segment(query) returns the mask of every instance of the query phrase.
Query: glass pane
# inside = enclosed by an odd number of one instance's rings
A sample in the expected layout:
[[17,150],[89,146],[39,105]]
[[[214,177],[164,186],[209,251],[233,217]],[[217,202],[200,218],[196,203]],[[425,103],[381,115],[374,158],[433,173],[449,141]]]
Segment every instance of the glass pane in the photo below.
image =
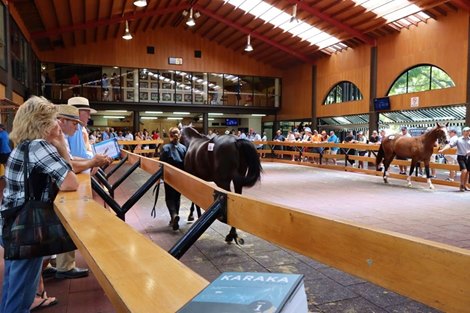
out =
[[238,76],[229,74],[224,74],[223,77],[223,82],[224,96],[223,94],[224,101],[224,105],[239,105],[241,100],[241,96],[240,94],[241,88]]
[[253,94],[254,88],[253,83],[254,85],[254,77],[252,76],[240,76],[239,82],[240,86],[240,98],[239,105],[246,106],[253,106],[254,104]]
[[193,98],[194,96],[193,102],[196,104],[207,104],[207,92],[208,88],[207,75],[206,73],[193,73]]
[[166,103],[175,101],[175,88],[176,86],[175,81],[173,75],[173,71],[161,71],[160,74],[161,85],[160,88],[161,92],[160,97],[160,102]]
[[224,103],[222,98],[223,96],[223,74],[208,73],[208,99],[210,104],[215,105],[221,105]]
[[253,83],[254,97],[254,101],[253,105],[260,107],[267,106],[274,107],[275,86],[275,82],[273,78],[259,77],[254,77]]
[[122,82],[122,89],[124,101],[129,102],[134,102],[138,101],[138,90],[139,72],[137,69],[127,68],[122,68],[121,72],[122,72],[121,80]]
[[160,96],[159,92],[160,86],[160,76],[158,72],[158,70],[153,69],[149,69],[148,72],[149,83],[148,90],[150,94],[149,95],[149,102],[156,103],[154,102],[159,102]]
[[147,69],[143,69],[139,70],[138,91],[138,98],[139,102],[151,102],[151,94],[150,96],[151,88],[151,84],[149,72]]
[[337,85],[335,89],[336,89],[336,97],[335,102],[338,103],[342,102],[342,98],[343,92],[342,87],[339,85]]
[[440,89],[452,87],[455,87],[455,83],[452,80],[449,75],[439,68],[435,67],[432,67],[431,84],[431,89]]
[[388,94],[389,96],[394,95],[403,94],[407,93],[407,72],[405,72],[397,79],[391,88]]
[[333,88],[328,94],[324,102],[324,104],[330,104],[335,103],[335,92],[336,88]]
[[430,82],[431,66],[425,65],[427,66],[420,66],[413,68],[408,71],[408,93],[414,92],[425,91],[430,89]]

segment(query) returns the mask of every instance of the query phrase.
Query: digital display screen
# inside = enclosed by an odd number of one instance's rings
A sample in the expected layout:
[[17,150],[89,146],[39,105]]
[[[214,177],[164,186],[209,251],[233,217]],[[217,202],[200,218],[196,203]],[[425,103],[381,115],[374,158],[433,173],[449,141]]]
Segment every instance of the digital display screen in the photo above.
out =
[[390,110],[390,101],[389,97],[385,97],[381,98],[375,98],[374,101],[374,107],[375,111]]
[[225,121],[226,126],[237,126],[239,125],[238,120],[239,119],[233,118],[226,118]]

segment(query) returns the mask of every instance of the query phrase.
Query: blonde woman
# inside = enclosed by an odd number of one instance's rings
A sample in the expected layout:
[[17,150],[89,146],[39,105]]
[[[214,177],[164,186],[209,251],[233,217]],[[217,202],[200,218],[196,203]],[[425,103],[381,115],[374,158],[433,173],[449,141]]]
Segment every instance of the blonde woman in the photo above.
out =
[[[35,193],[41,195],[42,201],[54,200],[58,190],[76,190],[78,186],[78,180],[71,167],[66,143],[57,119],[57,108],[45,99],[34,96],[19,107],[13,122],[13,127],[10,137],[16,147],[12,152],[7,162],[5,174],[5,187],[0,210],[2,211],[23,205],[25,201],[25,188],[23,171],[24,163],[24,153],[29,141],[29,162],[27,167],[30,177],[34,181]],[[12,260],[5,260],[5,264],[2,297],[0,312],[13,312],[24,313],[29,312],[35,298],[40,276],[43,257],[35,257],[30,259]],[[43,292],[41,296],[47,301],[47,296]]]

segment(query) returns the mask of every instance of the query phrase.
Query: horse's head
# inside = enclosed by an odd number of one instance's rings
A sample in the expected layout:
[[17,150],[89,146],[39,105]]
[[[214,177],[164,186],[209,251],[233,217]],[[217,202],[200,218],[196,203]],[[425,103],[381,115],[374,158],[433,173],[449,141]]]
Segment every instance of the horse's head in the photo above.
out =
[[190,126],[182,126],[180,123],[180,143],[188,147],[190,143],[193,138],[200,138],[205,137],[201,134],[195,129]]
[[435,136],[439,143],[440,144],[447,144],[449,138],[447,129],[448,123],[447,123],[444,125],[440,125],[440,124],[436,122],[436,126],[429,132],[434,136]]

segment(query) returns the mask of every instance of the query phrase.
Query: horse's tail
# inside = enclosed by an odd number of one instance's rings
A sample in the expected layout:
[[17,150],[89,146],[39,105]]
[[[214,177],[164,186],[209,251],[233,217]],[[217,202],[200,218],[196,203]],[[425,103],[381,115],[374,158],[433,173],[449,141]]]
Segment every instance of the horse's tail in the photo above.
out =
[[384,157],[384,153],[383,142],[381,142],[376,158],[376,169],[378,170],[382,161]]
[[255,185],[259,181],[261,177],[262,168],[260,159],[256,149],[252,142],[244,139],[240,139],[236,141],[236,145],[241,155],[244,159],[247,165],[247,172],[245,176],[241,178],[241,185],[247,187],[251,187]]

